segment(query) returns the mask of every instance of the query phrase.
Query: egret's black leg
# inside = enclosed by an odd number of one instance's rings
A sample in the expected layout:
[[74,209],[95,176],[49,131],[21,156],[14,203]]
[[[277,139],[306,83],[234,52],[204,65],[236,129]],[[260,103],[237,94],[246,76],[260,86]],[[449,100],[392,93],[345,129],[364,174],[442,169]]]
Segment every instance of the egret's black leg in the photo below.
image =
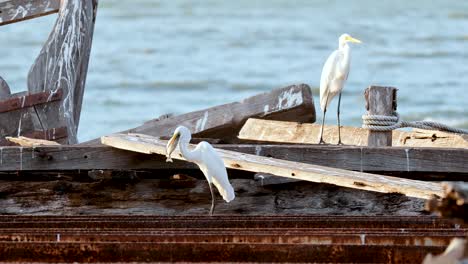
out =
[[212,216],[214,212],[215,206],[215,197],[213,192],[212,185],[210,182],[208,182],[211,195],[212,199],[212,203],[210,211],[210,216]]
[[324,125],[325,117],[327,109],[328,100],[329,92],[328,92],[326,96],[326,104],[324,108],[323,114],[322,123],[320,131],[320,135],[319,144],[325,144],[325,141],[323,139],[323,135]]
[[340,111],[341,95],[341,91],[339,94],[338,104],[337,113],[338,130],[338,145],[343,145],[343,143],[341,141],[341,136],[340,129],[341,131],[340,122]]
[[319,144],[325,144],[324,139],[323,141],[323,136],[324,122],[327,108],[326,110],[326,106],[323,112],[322,125],[321,124],[320,135]]

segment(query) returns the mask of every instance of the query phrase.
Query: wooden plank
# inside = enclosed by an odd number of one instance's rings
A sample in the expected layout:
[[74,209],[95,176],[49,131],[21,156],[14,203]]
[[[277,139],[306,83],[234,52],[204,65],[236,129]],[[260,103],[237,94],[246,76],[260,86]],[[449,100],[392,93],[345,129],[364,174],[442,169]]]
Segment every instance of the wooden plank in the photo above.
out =
[[[239,133],[238,138],[245,142],[268,142],[298,144],[318,144],[318,137],[320,130],[320,125],[314,124],[269,120],[265,120],[250,118],[245,124]],[[419,129],[409,132],[394,130],[392,146],[411,147],[429,147],[452,148],[468,148],[468,135],[456,134],[438,131],[424,130]],[[352,127],[342,127],[341,131],[342,135],[342,140],[345,145],[363,146],[367,146],[367,129]],[[324,131],[324,140],[327,142],[337,142],[337,130],[336,126],[325,126]]]
[[63,89],[63,100],[58,104],[45,104],[34,107],[39,117],[43,130],[46,130],[58,127],[67,127],[68,143],[71,144],[77,143],[77,132],[80,114],[82,98],[84,91],[87,69],[91,48],[97,5],[97,0],[70,0],[61,2],[58,18],[50,35],[31,68],[28,75],[28,90],[32,93],[43,91],[50,89],[54,91],[59,88]]
[[[441,184],[437,183],[418,181],[374,174],[364,173],[345,170],[328,167],[270,158],[261,157],[254,155],[217,149],[223,160],[227,168],[249,171],[260,173],[269,173],[279,176],[313,182],[333,184],[339,186],[357,189],[387,193],[399,193],[407,196],[425,199],[429,199],[435,195],[440,197],[443,193]],[[106,136],[101,138],[102,143],[116,148],[150,154],[165,154],[167,141],[161,140],[151,136],[134,134],[122,135],[118,135]],[[174,158],[184,160],[180,152],[177,149],[174,153]]]
[[[365,148],[350,146],[283,145],[215,145],[217,148],[262,156],[311,164],[327,166],[349,170],[388,173],[398,173],[403,172],[404,176],[414,176],[411,174],[420,173],[414,178],[422,178],[426,179],[425,174],[435,175],[439,173],[438,179],[453,179],[464,180],[468,172],[468,149],[405,148],[394,147],[376,148]],[[44,147],[29,148],[9,147],[0,148],[0,171],[35,170],[33,171],[70,170],[76,169],[87,170],[97,169],[120,170],[194,168],[193,164],[184,162],[166,163],[164,159],[158,156],[151,157],[132,152],[122,151],[101,145],[97,146],[78,145],[74,146]]]
[[40,139],[29,138],[27,137],[22,136],[18,137],[6,137],[7,140],[18,145],[26,147],[46,146],[54,146],[61,145],[56,142]]
[[[29,138],[46,140],[51,141],[55,141],[60,144],[68,142],[67,141],[67,128],[65,127],[61,127],[59,128],[55,128],[44,131],[34,131],[30,132],[22,133],[22,135]],[[14,144],[12,144],[6,139],[0,139],[0,146],[14,146]]]
[[[369,115],[377,115],[392,116],[394,111],[396,110],[396,88],[392,87],[370,86],[372,87],[367,88],[365,92],[366,105]],[[373,147],[392,146],[392,131],[383,132],[379,131],[375,131],[369,130],[368,137],[368,146]]]
[[8,24],[26,20],[38,17],[47,15],[58,12],[60,5],[60,0],[2,0],[0,3],[0,26]]
[[[154,136],[170,136],[178,125],[183,125],[193,131],[195,137],[201,137],[218,138],[226,142],[231,142],[236,140],[237,133],[248,118],[255,117],[266,119],[285,120],[295,120],[303,122],[315,122],[315,111],[310,88],[307,84],[300,84],[274,90],[245,99],[240,102],[236,102],[217,106],[198,111],[171,117],[149,121],[140,126],[120,133],[142,133]],[[99,139],[84,143],[87,144],[94,144],[99,143]]]
[[[93,180],[83,175],[83,180],[78,180],[76,175],[62,172],[60,177],[50,177],[48,181],[43,174],[31,174],[28,180],[19,180],[26,178],[21,175],[11,175],[11,180],[0,180],[0,214],[45,215],[153,215],[208,215],[210,208],[210,192],[205,179],[194,170],[188,172],[182,177],[160,171],[152,173],[146,177],[140,174],[133,178],[124,178],[114,175],[114,180]],[[236,199],[228,203],[223,202],[221,197],[217,196],[216,215],[250,215],[254,216],[265,215],[329,215],[390,216],[421,216],[425,215],[424,208],[424,200],[396,194],[384,194],[339,187],[332,185],[303,182],[286,184],[275,188],[268,186],[262,187],[252,179],[242,179],[231,177],[230,181],[236,192]],[[427,219],[425,226],[434,226],[434,220]],[[342,223],[331,222],[336,227],[341,227]],[[369,221],[361,220],[362,226]],[[396,223],[399,221],[390,220],[389,223]],[[2,179],[7,178],[2,174]]]
[[20,95],[15,97],[9,96],[9,98],[0,101],[0,113],[3,113],[22,109],[42,104],[60,100],[62,99],[63,91],[62,89],[58,89],[54,91],[49,90],[35,93],[29,93]]

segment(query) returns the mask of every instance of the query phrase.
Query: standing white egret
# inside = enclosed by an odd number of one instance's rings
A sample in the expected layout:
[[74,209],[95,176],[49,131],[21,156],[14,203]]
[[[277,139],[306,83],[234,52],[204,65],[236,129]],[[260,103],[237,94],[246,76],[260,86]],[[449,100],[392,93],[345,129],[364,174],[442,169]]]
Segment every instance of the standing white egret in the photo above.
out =
[[166,150],[167,162],[172,162],[171,155],[177,145],[182,155],[185,159],[198,165],[198,166],[205,176],[208,182],[212,198],[212,204],[210,212],[210,216],[213,214],[215,206],[215,197],[211,184],[214,184],[225,201],[230,202],[236,197],[232,186],[229,181],[226,168],[223,161],[213,147],[208,143],[204,141],[200,142],[193,150],[189,150],[188,146],[191,139],[191,134],[188,128],[179,125],[176,129],[172,137],[167,144]]
[[338,122],[338,144],[341,145],[340,122],[340,112],[341,92],[348,77],[350,66],[350,48],[347,42],[361,43],[361,41],[352,37],[347,34],[342,34],[339,39],[339,47],[328,58],[323,67],[321,76],[320,87],[320,106],[323,112],[323,117],[320,135],[319,144],[325,143],[323,139],[323,130],[326,112],[327,108],[334,97],[339,94],[337,114]]

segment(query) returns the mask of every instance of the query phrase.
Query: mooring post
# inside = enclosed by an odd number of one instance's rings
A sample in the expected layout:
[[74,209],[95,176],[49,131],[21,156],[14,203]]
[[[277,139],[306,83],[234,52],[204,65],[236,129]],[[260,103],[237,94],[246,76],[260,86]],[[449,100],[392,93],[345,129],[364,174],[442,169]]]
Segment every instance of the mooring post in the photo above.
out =
[[[371,86],[365,90],[366,108],[369,115],[380,115],[391,116],[396,109],[397,105],[396,100],[396,93],[397,89],[393,87]],[[388,146],[392,146],[392,131],[381,132],[369,130],[368,135],[368,146],[373,147]]]

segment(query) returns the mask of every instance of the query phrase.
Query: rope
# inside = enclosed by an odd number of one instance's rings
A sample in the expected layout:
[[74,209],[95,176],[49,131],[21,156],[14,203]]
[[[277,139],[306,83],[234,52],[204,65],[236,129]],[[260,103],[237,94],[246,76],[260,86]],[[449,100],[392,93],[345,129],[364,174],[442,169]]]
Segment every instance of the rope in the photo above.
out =
[[430,121],[412,121],[414,122],[403,121],[400,119],[400,115],[395,111],[392,116],[378,115],[372,115],[366,114],[362,116],[363,123],[362,127],[370,130],[383,132],[390,131],[400,128],[409,127],[424,129],[429,130],[436,130],[455,133],[464,134],[468,134],[468,130],[455,128],[446,125],[441,123]]

